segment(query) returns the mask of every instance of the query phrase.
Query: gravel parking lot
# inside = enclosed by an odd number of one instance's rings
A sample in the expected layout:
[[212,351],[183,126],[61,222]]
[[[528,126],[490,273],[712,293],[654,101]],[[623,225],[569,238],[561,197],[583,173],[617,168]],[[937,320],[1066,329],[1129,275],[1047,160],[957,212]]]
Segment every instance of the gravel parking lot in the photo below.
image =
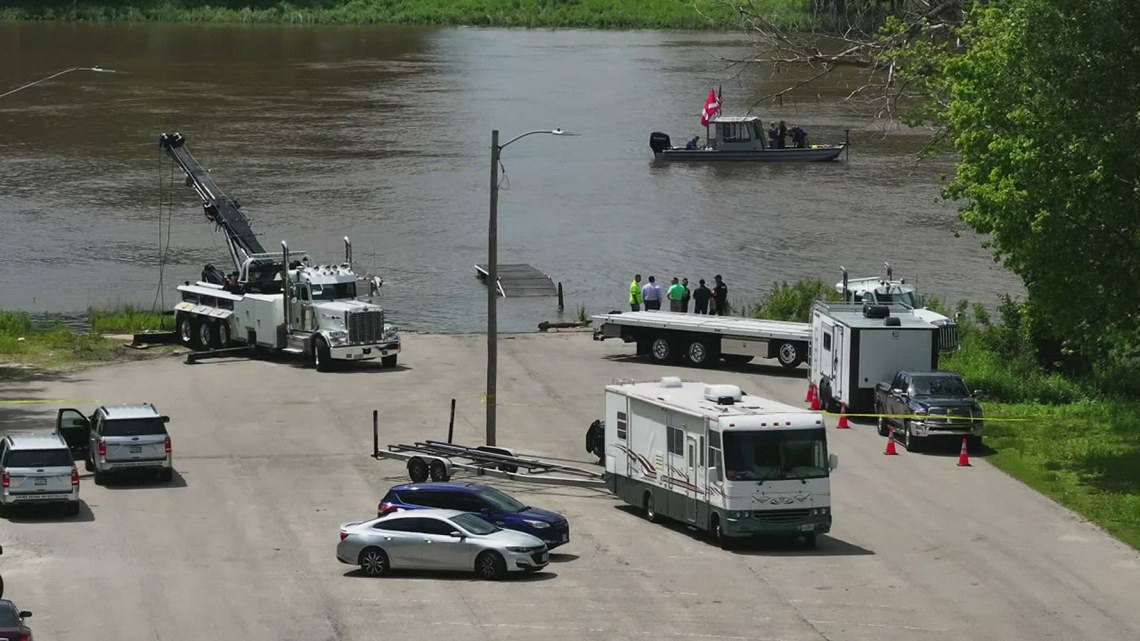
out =
[[[0,521],[1,562],[8,597],[35,614],[29,622],[39,639],[283,640],[408,638],[501,639],[951,640],[1140,639],[1140,555],[975,458],[971,468],[956,467],[956,453],[883,457],[884,442],[869,424],[828,432],[832,450],[841,458],[833,479],[834,529],[813,551],[789,541],[724,552],[683,527],[650,524],[601,491],[492,482],[528,503],[564,513],[571,521],[571,542],[557,550],[546,572],[493,584],[465,575],[403,574],[371,580],[334,558],[339,523],[369,518],[387,486],[406,481],[402,464],[371,459],[371,410],[381,410],[382,443],[445,438],[450,398],[458,398],[456,442],[475,445],[482,440],[485,343],[480,336],[409,335],[398,369],[366,368],[322,374],[295,364],[233,360],[184,365],[179,357],[94,368],[66,377],[7,382],[0,399],[45,399],[64,402],[0,405],[0,417],[6,430],[50,429],[60,405],[90,410],[100,403],[150,401],[170,417],[176,473],[173,484],[117,483],[98,488],[84,472],[80,517],[26,513]],[[587,333],[505,337],[500,348],[499,443],[522,451],[593,464],[584,447],[584,430],[603,408],[602,386],[614,379],[680,375],[688,379],[737,383],[747,391],[801,405],[806,377],[761,362],[733,370],[703,371],[658,366],[631,359],[628,345],[592,342]]]

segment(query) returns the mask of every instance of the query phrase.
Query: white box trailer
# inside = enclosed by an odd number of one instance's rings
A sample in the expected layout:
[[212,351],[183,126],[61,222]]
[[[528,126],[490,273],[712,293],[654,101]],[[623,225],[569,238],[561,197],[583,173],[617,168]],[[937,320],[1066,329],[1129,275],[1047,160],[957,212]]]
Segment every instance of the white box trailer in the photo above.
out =
[[747,318],[659,311],[616,312],[591,316],[598,324],[593,339],[621,338],[625,343],[636,342],[638,356],[649,355],[653,360],[663,364],[682,362],[696,367],[712,367],[722,360],[730,364],[744,364],[755,358],[775,358],[786,368],[796,368],[809,357],[810,324]]
[[873,411],[875,385],[881,381],[890,380],[898,370],[928,371],[937,369],[939,352],[939,326],[924,319],[902,304],[881,305],[817,302],[812,311],[810,381],[816,385],[822,408],[828,411],[838,412],[844,404],[851,413],[868,413]]
[[830,473],[838,464],[837,457],[828,454],[826,432],[821,413],[746,394],[736,385],[711,385],[668,377],[652,382],[619,382],[605,387],[605,462],[607,487],[620,498],[643,511],[651,522],[667,517],[710,533],[724,547],[741,538],[760,536],[802,537],[812,547],[817,535],[829,532],[832,523]]

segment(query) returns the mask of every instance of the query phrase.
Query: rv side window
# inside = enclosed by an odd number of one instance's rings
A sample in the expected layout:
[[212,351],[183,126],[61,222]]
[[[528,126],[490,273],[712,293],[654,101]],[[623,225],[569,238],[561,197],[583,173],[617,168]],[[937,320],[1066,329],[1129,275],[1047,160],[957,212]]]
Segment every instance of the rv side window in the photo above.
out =
[[627,440],[627,415],[623,412],[617,412],[616,431],[616,435],[619,440]]
[[667,438],[668,442],[668,450],[670,454],[679,455],[683,455],[684,433],[680,428],[668,427],[668,434]]
[[703,467],[705,463],[704,460],[704,437],[700,437],[697,450],[698,452],[698,466]]
[[824,334],[823,339],[823,349],[830,351],[831,347],[831,334]]

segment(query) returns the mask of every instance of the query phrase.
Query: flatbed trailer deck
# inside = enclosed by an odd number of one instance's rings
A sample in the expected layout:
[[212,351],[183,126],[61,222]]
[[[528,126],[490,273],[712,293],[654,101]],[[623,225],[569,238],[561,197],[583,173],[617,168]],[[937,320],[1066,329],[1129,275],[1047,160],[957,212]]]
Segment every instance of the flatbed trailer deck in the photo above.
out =
[[747,363],[754,358],[775,358],[786,368],[794,368],[805,362],[810,353],[811,325],[806,323],[660,311],[640,311],[636,312],[615,312],[591,316],[598,323],[593,339],[619,338],[628,343],[637,343],[637,355],[649,355],[654,361],[664,364],[683,363],[697,367],[711,367],[722,361],[731,364]]

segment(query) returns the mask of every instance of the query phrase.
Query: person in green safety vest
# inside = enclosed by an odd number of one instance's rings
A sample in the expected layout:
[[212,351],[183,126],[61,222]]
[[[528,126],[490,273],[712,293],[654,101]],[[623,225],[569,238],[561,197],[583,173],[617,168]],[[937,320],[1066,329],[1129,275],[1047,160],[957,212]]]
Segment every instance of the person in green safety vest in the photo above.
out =
[[629,303],[632,311],[635,312],[640,311],[641,305],[643,301],[641,287],[640,283],[642,278],[641,274],[635,274],[634,278],[629,289]]
[[670,311],[679,313],[684,311],[682,302],[686,293],[686,288],[680,284],[678,277],[673,277],[670,286],[667,291],[667,296],[670,303]]

